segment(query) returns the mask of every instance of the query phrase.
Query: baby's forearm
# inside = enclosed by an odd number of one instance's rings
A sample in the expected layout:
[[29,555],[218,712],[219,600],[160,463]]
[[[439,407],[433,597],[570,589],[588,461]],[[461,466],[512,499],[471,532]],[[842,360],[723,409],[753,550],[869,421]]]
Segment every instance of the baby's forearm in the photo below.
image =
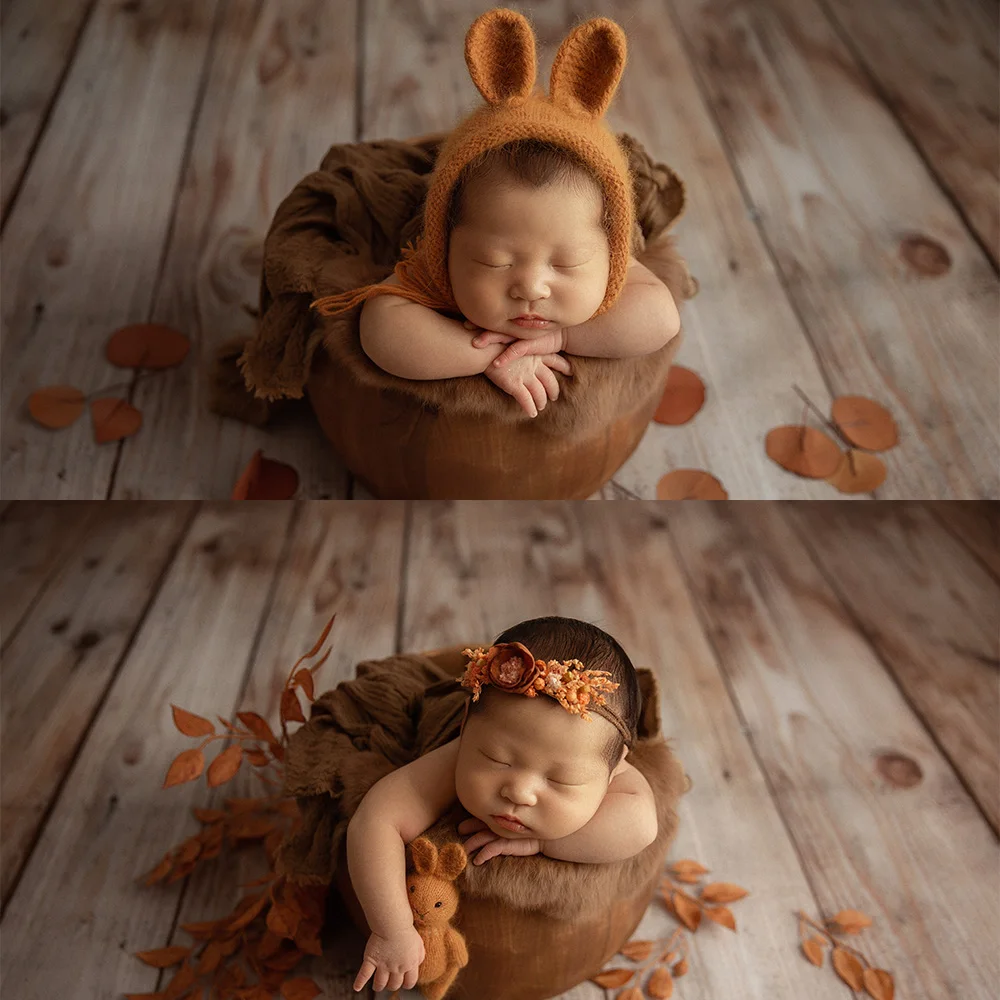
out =
[[562,860],[589,863],[615,862],[634,856],[656,839],[657,823],[655,812],[647,798],[636,794],[609,790],[596,813],[586,825],[574,833],[562,838],[544,842],[542,852],[546,856]]
[[496,344],[484,348],[472,347],[473,334],[461,323],[417,302],[386,303],[387,296],[379,296],[364,305],[360,321],[360,333],[362,348],[371,360],[383,370],[400,377],[418,380],[450,378],[480,374],[504,351],[506,345]]
[[619,299],[610,310],[583,323],[565,330],[565,352],[581,356],[617,358],[649,354],[663,347],[679,330],[679,316],[672,296],[666,286],[635,282],[625,286]]
[[384,937],[390,937],[413,925],[413,917],[406,894],[405,850],[402,838],[397,830],[379,814],[378,807],[364,799],[347,827],[347,850],[348,866],[352,884],[372,931]]

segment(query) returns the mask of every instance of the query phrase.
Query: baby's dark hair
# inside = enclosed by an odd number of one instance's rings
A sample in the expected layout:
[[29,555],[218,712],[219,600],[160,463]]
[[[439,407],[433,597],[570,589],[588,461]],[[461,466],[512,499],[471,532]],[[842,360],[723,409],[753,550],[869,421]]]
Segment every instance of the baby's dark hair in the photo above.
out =
[[545,140],[528,138],[515,140],[480,153],[464,166],[452,190],[447,215],[447,230],[449,234],[462,220],[465,193],[472,180],[481,177],[496,177],[535,189],[540,189],[551,184],[568,183],[582,190],[595,186],[601,195],[603,204],[601,224],[606,233],[610,232],[611,219],[610,210],[599,181],[584,160],[569,150]]
[[[630,745],[635,746],[641,702],[638,680],[633,664],[621,645],[609,634],[588,622],[566,617],[548,616],[524,621],[506,630],[496,638],[495,643],[521,642],[537,659],[550,660],[579,659],[587,669],[608,670],[611,680],[619,684],[617,690],[605,694],[606,704],[618,714],[631,734]],[[610,771],[618,764],[625,741],[620,732],[615,728],[604,749],[604,756]],[[494,693],[486,686],[478,702],[470,702],[469,715],[475,714]]]

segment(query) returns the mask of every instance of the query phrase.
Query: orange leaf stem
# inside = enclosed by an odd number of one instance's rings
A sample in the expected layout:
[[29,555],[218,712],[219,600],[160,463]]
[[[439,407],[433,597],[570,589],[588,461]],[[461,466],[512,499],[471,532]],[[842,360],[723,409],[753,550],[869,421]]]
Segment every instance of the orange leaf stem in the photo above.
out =
[[862,962],[867,967],[873,967],[871,962],[860,952],[848,945],[838,938],[834,937],[831,933],[810,918],[800,910],[797,914],[800,919],[800,939],[801,937],[801,923],[803,920],[820,933],[830,942],[831,946],[839,947],[858,956]]
[[852,447],[851,443],[838,426],[827,418],[812,402],[797,385],[793,384],[792,388],[814,412],[826,427],[834,433],[847,447]]

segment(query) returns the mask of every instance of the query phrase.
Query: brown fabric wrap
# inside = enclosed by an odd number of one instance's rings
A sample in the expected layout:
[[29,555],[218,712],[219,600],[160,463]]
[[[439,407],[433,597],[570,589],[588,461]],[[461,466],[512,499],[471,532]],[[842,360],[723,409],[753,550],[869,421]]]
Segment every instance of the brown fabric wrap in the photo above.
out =
[[[285,791],[296,797],[304,818],[300,829],[286,838],[278,853],[277,871],[298,882],[330,883],[343,853],[347,825],[369,788],[385,774],[458,736],[467,693],[456,681],[464,665],[459,655],[444,666],[418,653],[359,663],[356,677],[315,700],[309,719],[289,740],[285,764]],[[565,920],[589,914],[613,899],[633,893],[659,871],[677,827],[677,804],[686,787],[682,767],[660,733],[657,681],[651,670],[638,669],[643,706],[638,742],[627,758],[646,777],[656,797],[659,825],[657,840],[638,855],[618,863],[594,865],[558,861],[542,856],[497,858],[482,866],[469,866],[459,880],[461,894]],[[438,845],[459,838],[455,827],[468,815],[458,803],[425,834]]]
[[[409,141],[391,140],[331,146],[318,170],[306,176],[279,205],[265,240],[260,292],[258,328],[239,362],[248,390],[262,400],[302,397],[316,352],[323,344],[335,364],[349,364],[360,378],[387,390],[418,393],[423,403],[473,415],[496,412],[498,405],[513,419],[521,419],[520,407],[484,378],[408,381],[385,373],[363,356],[358,337],[359,306],[324,321],[308,308],[314,299],[383,280],[393,269],[406,243],[419,237],[423,226],[423,204],[438,148],[446,132]],[[636,140],[624,132],[617,136],[626,152],[633,176],[636,218],[633,244],[635,255],[667,284],[678,301],[693,296],[697,286],[666,233],[684,210],[684,184],[668,166],[653,161]],[[620,377],[622,392],[635,394],[638,382],[661,377],[653,356],[625,359],[574,358],[575,378],[563,380],[565,405],[548,407],[537,417],[554,433],[580,422],[574,413],[574,394],[583,400],[591,387],[612,367]],[[232,364],[232,346],[227,344],[212,375],[214,411],[259,423],[262,411],[249,405],[253,397],[237,389],[227,371]]]

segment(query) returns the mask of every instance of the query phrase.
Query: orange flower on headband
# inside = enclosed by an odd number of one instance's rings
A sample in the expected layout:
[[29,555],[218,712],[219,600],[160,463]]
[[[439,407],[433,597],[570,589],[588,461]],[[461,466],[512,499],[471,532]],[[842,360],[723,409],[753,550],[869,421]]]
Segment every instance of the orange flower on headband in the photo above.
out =
[[610,672],[601,670],[587,670],[581,661],[575,659],[563,661],[537,659],[522,643],[499,643],[488,648],[464,649],[463,654],[471,660],[460,680],[461,685],[473,691],[473,701],[478,701],[483,686],[490,685],[508,693],[535,697],[539,694],[546,694],[559,702],[564,709],[589,721],[588,706],[597,707],[606,705],[603,691],[615,691],[620,685],[610,680]]

